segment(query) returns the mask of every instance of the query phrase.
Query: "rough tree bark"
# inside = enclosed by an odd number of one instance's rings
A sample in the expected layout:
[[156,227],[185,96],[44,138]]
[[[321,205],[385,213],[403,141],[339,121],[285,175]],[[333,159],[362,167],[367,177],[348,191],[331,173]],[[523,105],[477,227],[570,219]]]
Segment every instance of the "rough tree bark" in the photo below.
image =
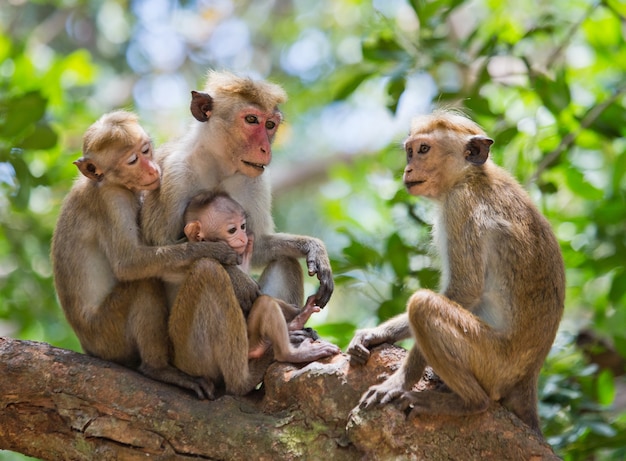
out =
[[351,366],[347,356],[339,355],[331,359],[302,366],[275,363],[269,369],[262,389],[244,398],[225,396],[213,401],[200,401],[184,391],[149,379],[123,367],[42,343],[0,338],[0,447],[47,460],[209,459],[214,460],[440,460],[545,460],[558,459],[550,448],[513,415],[496,403],[484,414],[460,418],[440,416],[407,420],[404,414],[391,405],[367,411],[353,410],[362,394],[370,385],[380,381],[397,367],[405,351],[389,344],[377,348],[366,366]]

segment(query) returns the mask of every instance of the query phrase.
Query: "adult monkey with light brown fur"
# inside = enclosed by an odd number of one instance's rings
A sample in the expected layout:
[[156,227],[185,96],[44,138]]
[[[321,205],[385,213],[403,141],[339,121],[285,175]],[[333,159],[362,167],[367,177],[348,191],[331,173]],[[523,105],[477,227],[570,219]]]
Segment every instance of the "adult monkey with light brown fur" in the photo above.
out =
[[[297,258],[305,257],[310,276],[316,274],[321,283],[318,292],[310,297],[319,307],[325,307],[332,293],[334,285],[329,260],[323,243],[315,238],[274,232],[274,225],[271,213],[271,194],[269,180],[263,173],[271,160],[271,144],[283,117],[277,106],[286,100],[286,94],[279,86],[226,73],[210,72],[203,92],[192,91],[191,112],[197,121],[181,139],[161,146],[156,155],[163,172],[162,188],[148,193],[142,209],[142,228],[149,243],[159,245],[176,242],[183,234],[183,213],[190,199],[201,190],[222,189],[246,209],[249,228],[255,235],[252,265],[264,268],[259,281],[262,292],[295,305],[303,305],[303,273]],[[180,283],[167,286],[170,306],[183,315],[177,318],[175,328],[180,338],[189,338],[188,343],[176,351],[177,363],[193,376],[221,376],[227,394],[246,394],[260,382],[267,365],[266,357],[248,362],[247,326],[239,305],[248,310],[259,294],[259,285],[233,266],[224,266],[210,259],[204,259],[197,262],[189,276]],[[284,312],[286,319],[299,313],[295,311]]]
[[237,264],[237,254],[223,243],[186,243],[172,246],[150,247],[143,244],[138,225],[138,215],[143,191],[158,189],[160,182],[160,168],[154,163],[151,140],[139,124],[135,115],[124,111],[116,111],[104,115],[86,131],[83,142],[83,157],[74,162],[82,173],[64,201],[53,237],[51,253],[57,294],[66,316],[87,354],[135,368],[146,376],[192,390],[201,398],[208,396],[213,390],[206,381],[186,375],[169,364],[169,344],[167,338],[167,307],[163,285],[156,277],[177,276],[186,272],[196,259],[211,256],[227,264]]
[[[190,198],[201,190],[222,189],[243,206],[248,215],[248,227],[256,235],[252,263],[254,267],[265,267],[259,281],[263,292],[292,304],[303,305],[303,274],[297,259],[305,256],[309,275],[317,275],[321,285],[315,296],[316,304],[323,308],[330,299],[334,286],[330,264],[323,242],[315,238],[275,232],[271,211],[271,193],[269,179],[263,173],[271,161],[271,144],[283,117],[277,106],[286,101],[286,93],[278,86],[269,82],[257,81],[223,72],[210,72],[203,92],[192,91],[191,112],[197,121],[181,139],[162,146],[156,154],[163,171],[162,187],[148,195],[142,211],[142,226],[149,243],[160,245],[174,242],[182,236],[184,210]],[[213,280],[206,280],[210,286]]]
[[[358,330],[347,350],[356,362],[365,362],[369,356],[369,347],[386,342],[393,342],[413,336],[415,343],[400,368],[384,382],[371,387],[361,399],[361,407],[367,407],[396,401],[402,409],[410,409],[410,415],[427,414],[466,415],[485,411],[492,400],[500,402],[537,432],[541,434],[537,410],[537,382],[540,369],[555,337],[564,306],[565,280],[563,262],[558,243],[547,221],[534,206],[527,194],[511,176],[488,158],[492,140],[472,121],[459,113],[439,111],[414,120],[405,147],[407,159],[403,180],[409,194],[431,198],[439,206],[432,233],[441,258],[442,269],[441,294],[423,288],[414,293],[408,302],[407,312],[371,329]],[[413,386],[420,378],[428,363],[453,392],[412,391]]]

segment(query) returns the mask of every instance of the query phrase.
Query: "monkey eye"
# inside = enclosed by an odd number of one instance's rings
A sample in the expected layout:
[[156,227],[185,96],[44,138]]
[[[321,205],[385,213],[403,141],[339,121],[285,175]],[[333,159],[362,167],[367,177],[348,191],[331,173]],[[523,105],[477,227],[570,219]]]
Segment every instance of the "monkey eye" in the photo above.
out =
[[142,154],[145,155],[149,154],[151,150],[151,145],[149,144],[147,144],[143,146],[142,150]]
[[268,120],[265,124],[266,129],[272,130],[273,129],[276,127],[276,122],[272,121],[273,120]]
[[127,161],[128,166],[129,165],[132,165],[138,162],[138,158],[137,154],[132,154]]
[[229,227],[227,230],[227,231],[229,234],[234,235],[237,231],[237,229],[234,225],[233,227]]
[[409,146],[409,147],[406,148],[407,157],[407,161],[411,160],[413,155],[413,148]]
[[245,116],[245,121],[250,124],[258,124],[259,122],[258,117],[254,115],[250,114]]
[[247,226],[246,227],[246,223],[243,223],[241,226],[241,230],[244,231],[245,231]]
[[426,144],[421,144],[418,151],[420,154],[424,154],[428,152],[430,150],[430,146]]

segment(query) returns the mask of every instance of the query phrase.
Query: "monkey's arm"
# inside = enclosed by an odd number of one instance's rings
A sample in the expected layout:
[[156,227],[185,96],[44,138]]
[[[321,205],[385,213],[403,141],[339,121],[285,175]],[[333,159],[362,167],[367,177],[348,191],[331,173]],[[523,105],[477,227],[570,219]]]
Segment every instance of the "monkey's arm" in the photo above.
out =
[[384,343],[394,343],[403,339],[408,339],[411,335],[408,318],[408,314],[404,313],[391,319],[376,327],[358,330],[355,334],[348,347],[347,352],[356,363],[364,364],[368,359],[370,355],[370,347]]
[[229,276],[238,302],[246,315],[251,309],[254,302],[261,294],[260,288],[256,281],[246,273],[238,266],[230,265],[232,266],[223,266]]
[[334,282],[330,262],[323,242],[317,238],[283,233],[274,233],[276,234],[257,235],[255,239],[255,249],[253,255],[253,265],[265,265],[276,257],[285,256],[297,258],[305,257],[309,276],[316,275],[321,284],[316,295],[316,304],[322,309],[328,302],[334,289]]
[[115,277],[121,281],[129,281],[155,277],[165,277],[170,274],[177,274],[187,270],[195,260],[206,257],[215,259],[224,264],[233,265],[238,263],[238,256],[228,245],[222,242],[192,242],[156,247],[148,246],[143,243],[137,221],[137,210],[134,196],[129,196],[127,192],[113,191],[102,191],[105,195],[104,202],[109,209],[107,215],[110,219],[95,228],[92,233],[98,236],[98,244],[110,263]]

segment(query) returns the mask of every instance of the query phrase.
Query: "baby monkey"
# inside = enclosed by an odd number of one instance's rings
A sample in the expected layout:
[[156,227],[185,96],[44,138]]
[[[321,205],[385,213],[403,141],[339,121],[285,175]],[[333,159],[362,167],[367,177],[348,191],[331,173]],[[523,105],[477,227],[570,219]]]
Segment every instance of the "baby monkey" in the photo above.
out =
[[[290,333],[302,329],[312,314],[321,310],[315,303],[315,297],[310,297],[301,311],[288,303],[267,295],[260,294],[253,303],[249,311],[242,307],[246,320],[248,336],[248,359],[261,358],[272,345],[276,361],[296,363],[310,362],[321,358],[340,353],[340,349],[335,345],[325,341],[315,341],[309,337],[302,339],[298,347],[294,347],[290,341]],[[184,214],[184,232],[189,242],[226,242],[241,258],[240,268],[245,274],[249,272],[252,255],[254,236],[247,232],[247,215],[242,206],[224,191],[203,191],[192,198]],[[300,312],[295,316],[289,314],[293,312]]]

